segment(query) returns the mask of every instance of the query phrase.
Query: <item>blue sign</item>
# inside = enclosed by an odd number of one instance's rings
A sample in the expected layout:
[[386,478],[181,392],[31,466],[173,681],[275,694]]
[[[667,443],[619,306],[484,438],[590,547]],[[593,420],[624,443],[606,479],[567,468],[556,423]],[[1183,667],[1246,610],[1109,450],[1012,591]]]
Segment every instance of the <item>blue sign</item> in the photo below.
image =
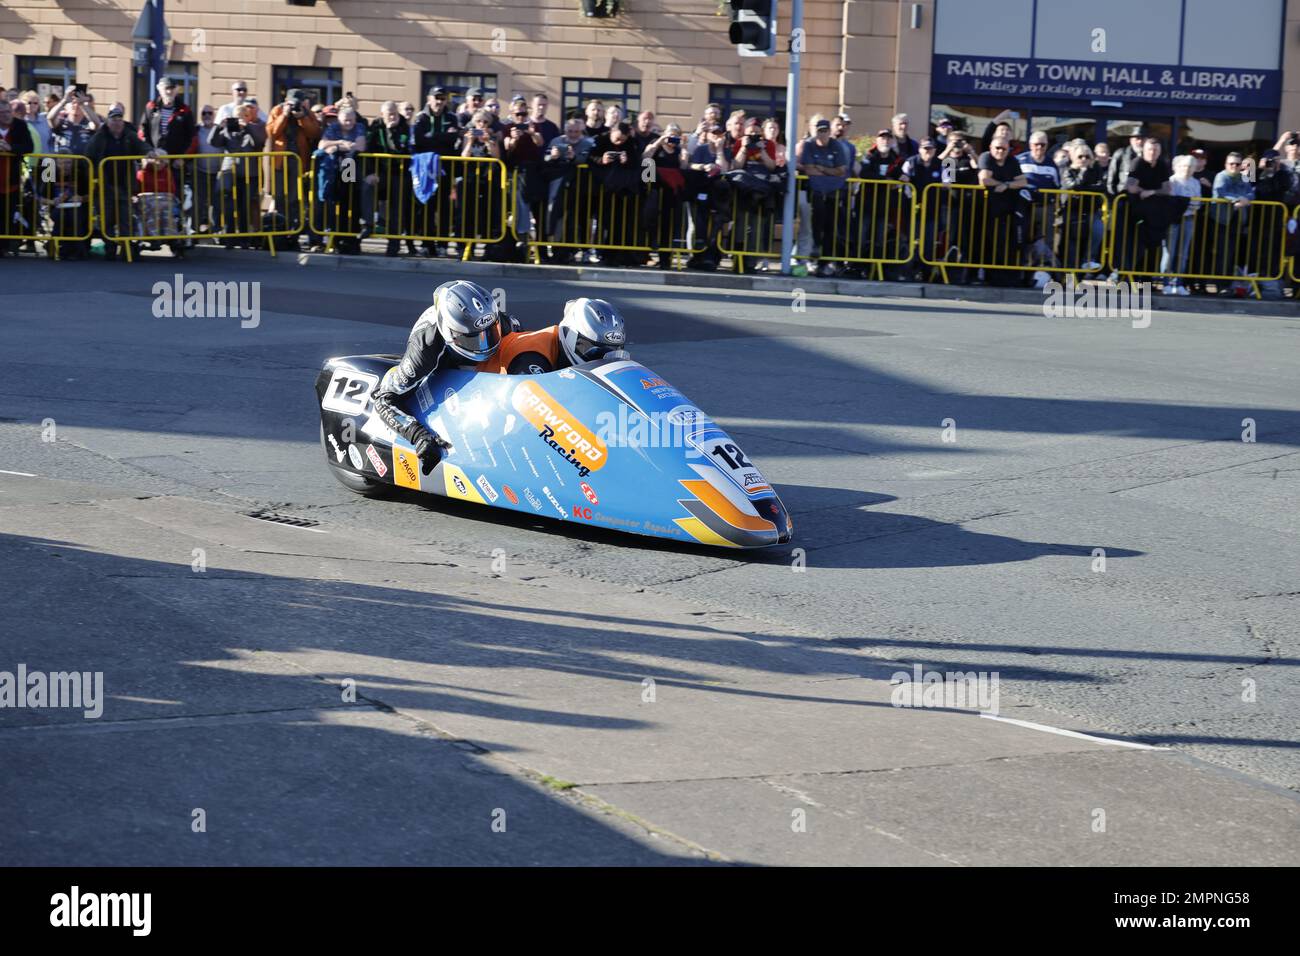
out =
[[1171,114],[1189,106],[1203,112],[1206,108],[1274,110],[1280,106],[1282,78],[1280,70],[1229,69],[1125,63],[1107,63],[1046,59],[935,54],[932,63],[932,100],[994,97],[1006,103],[1040,99],[1091,101],[1099,100],[1125,107],[1156,106]]

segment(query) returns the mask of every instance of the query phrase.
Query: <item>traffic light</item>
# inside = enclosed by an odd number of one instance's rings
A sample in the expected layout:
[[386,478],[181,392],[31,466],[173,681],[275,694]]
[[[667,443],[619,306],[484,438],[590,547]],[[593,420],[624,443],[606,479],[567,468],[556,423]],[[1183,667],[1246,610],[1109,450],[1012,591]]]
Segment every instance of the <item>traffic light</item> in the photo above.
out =
[[776,32],[777,0],[730,0],[732,21],[729,30],[730,41],[736,45],[739,56],[760,57],[774,56],[776,51]]

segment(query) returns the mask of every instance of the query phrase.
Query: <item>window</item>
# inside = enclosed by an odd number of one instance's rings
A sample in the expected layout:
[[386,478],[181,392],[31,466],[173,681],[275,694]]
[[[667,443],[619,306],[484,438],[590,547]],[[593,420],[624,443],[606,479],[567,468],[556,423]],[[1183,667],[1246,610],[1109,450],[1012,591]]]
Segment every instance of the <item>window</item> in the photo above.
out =
[[592,99],[599,99],[607,106],[613,104],[621,106],[625,116],[633,116],[641,110],[639,81],[598,80],[563,78],[562,111],[565,116],[582,116],[586,102]]
[[273,100],[269,103],[258,103],[267,113],[276,103],[283,103],[290,89],[301,89],[305,91],[313,104],[330,105],[338,101],[344,93],[342,69],[336,68],[297,67],[292,66],[274,66],[273,71]]
[[722,108],[723,123],[735,110],[742,110],[749,116],[765,119],[770,116],[775,116],[784,129],[785,118],[786,90],[782,87],[738,86],[711,84],[709,88],[709,102],[718,103]]
[[469,88],[478,87],[484,91],[485,99],[497,95],[497,74],[477,74],[422,71],[420,93],[422,103],[427,97],[428,90],[434,86],[444,86],[454,97],[462,97]]
[[[168,61],[165,76],[177,83],[180,99],[197,113],[201,104],[197,103],[198,91],[198,66],[196,62]],[[137,117],[142,115],[148,102],[154,99],[157,91],[149,88],[149,70],[145,69],[134,69],[133,92],[135,108],[131,115]],[[105,113],[107,104],[99,104],[101,114]]]
[[45,96],[52,92],[61,96],[67,87],[76,81],[76,58],[18,56],[15,84],[17,91],[36,90],[44,100]]

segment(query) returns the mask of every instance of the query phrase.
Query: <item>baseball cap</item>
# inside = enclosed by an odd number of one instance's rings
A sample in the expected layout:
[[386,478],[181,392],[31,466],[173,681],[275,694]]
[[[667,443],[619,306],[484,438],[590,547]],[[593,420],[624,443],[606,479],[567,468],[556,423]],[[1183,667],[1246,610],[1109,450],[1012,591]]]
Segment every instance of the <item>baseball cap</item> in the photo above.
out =
[[936,128],[953,128],[953,124],[950,119],[945,118],[941,118],[936,124]]
[[1201,158],[1206,158],[1206,151],[1203,149],[1193,149],[1190,154],[1194,157]]
[[880,129],[876,134],[877,137],[886,137],[893,138],[893,134],[892,130],[885,128],[887,129]]
[[936,148],[936,144],[934,140],[928,137],[921,140],[919,144],[919,148]]
[[851,125],[852,121],[851,117],[846,113],[842,112],[838,114],[836,118],[842,122],[847,125]]
[[819,130],[824,129],[829,129],[831,124],[829,120],[821,119],[815,123],[815,128]]
[[480,97],[484,95],[483,89],[479,87],[472,87],[466,90],[466,96],[469,97],[479,96]]
[[124,116],[124,108],[120,105],[115,105],[111,107],[106,115],[110,118],[115,117],[120,117]]
[[444,86],[436,85],[429,88],[428,92],[428,96],[443,96],[447,95],[447,90]]

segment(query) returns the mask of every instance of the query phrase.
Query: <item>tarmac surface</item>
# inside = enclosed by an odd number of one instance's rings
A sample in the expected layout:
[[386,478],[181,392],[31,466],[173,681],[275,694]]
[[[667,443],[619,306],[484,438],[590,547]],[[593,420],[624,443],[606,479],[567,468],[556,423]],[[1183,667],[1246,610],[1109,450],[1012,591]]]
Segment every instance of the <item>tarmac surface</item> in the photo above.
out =
[[[0,859],[17,864],[1067,864],[1293,864],[1300,858],[1300,318],[1158,312],[1147,329],[1123,319],[1050,319],[1027,305],[852,297],[714,288],[583,281],[537,270],[500,276],[442,260],[408,270],[303,268],[290,257],[196,255],[128,264],[27,262],[0,291],[0,567],[8,604],[0,628],[0,693],[6,670],[103,672],[103,710],[0,707]],[[632,353],[721,423],[777,488],[796,523],[793,542],[762,553],[720,553],[419,496],[361,500],[331,479],[319,444],[314,375],[327,356],[398,351],[438,281],[479,271],[529,329],[557,322],[564,299],[587,293],[612,298],[629,316]],[[998,718],[963,710],[891,706],[891,676],[913,670],[997,674]],[[259,282],[260,319],[154,317],[154,282],[184,279]],[[249,513],[308,519],[310,528],[262,520]]]

